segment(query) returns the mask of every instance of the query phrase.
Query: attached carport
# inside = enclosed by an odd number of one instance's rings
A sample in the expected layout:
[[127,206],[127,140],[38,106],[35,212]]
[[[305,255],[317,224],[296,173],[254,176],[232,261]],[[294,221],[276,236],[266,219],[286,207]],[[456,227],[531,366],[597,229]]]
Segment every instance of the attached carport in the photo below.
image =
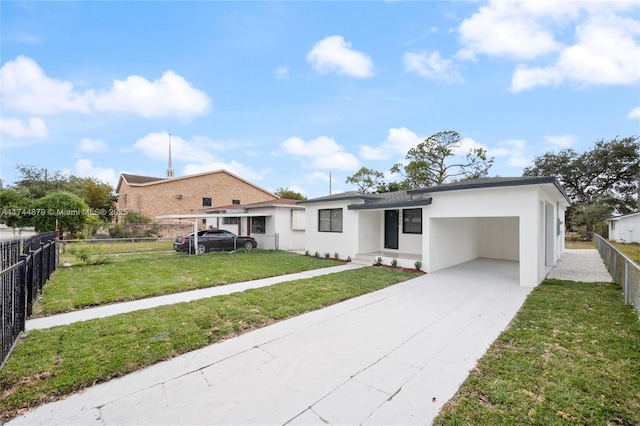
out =
[[497,259],[513,261],[519,261],[519,217],[463,217],[461,218],[430,218],[428,222],[429,264],[429,271],[435,271],[472,260],[478,258]]

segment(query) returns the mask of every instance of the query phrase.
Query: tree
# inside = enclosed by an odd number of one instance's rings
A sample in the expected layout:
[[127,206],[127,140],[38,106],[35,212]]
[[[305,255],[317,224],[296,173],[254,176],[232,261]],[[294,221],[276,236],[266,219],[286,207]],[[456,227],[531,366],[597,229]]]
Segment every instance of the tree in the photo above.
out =
[[81,197],[88,205],[88,206],[98,214],[99,219],[105,222],[110,222],[113,217],[110,213],[113,211],[117,198],[111,185],[101,182],[93,178],[79,178],[72,175],[69,180],[73,187],[75,193]]
[[372,189],[376,189],[385,183],[382,180],[385,175],[381,172],[371,169],[365,167],[361,167],[357,172],[350,176],[346,178],[345,183],[351,183],[357,185],[360,191],[364,192],[368,192]]
[[22,213],[29,208],[30,201],[25,198],[24,195],[12,188],[0,189],[0,206],[1,210],[0,223],[3,223],[10,227],[20,227],[29,226],[31,223],[31,217]]
[[34,200],[41,198],[52,193],[61,191],[74,192],[66,177],[61,172],[57,171],[52,173],[48,169],[25,165],[17,165],[16,168],[20,176],[14,185],[14,189],[23,194],[27,199]]
[[391,169],[391,173],[399,173],[404,176],[405,186],[410,189],[438,185],[455,180],[479,178],[487,175],[489,169],[495,159],[487,157],[487,151],[483,148],[470,148],[466,154],[460,156],[458,151],[462,146],[461,136],[456,131],[443,131],[428,137],[425,141],[410,149],[405,158],[410,161],[404,166],[400,163],[394,165]]
[[629,137],[621,139],[616,138],[609,141],[602,140],[596,141],[592,149],[581,154],[571,148],[562,150],[557,153],[549,152],[539,157],[535,158],[533,166],[524,169],[523,176],[556,176],[566,191],[572,202],[578,205],[603,203],[609,206],[611,211],[621,214],[629,213],[638,210],[638,199],[640,168],[640,146],[638,137]]
[[638,137],[628,137],[620,139],[616,138],[608,141],[602,139],[596,142],[591,150],[580,153],[571,148],[562,150],[557,153],[549,152],[534,159],[534,165],[524,169],[523,176],[556,176],[565,189],[573,204],[568,211],[569,222],[578,225],[587,225],[587,233],[593,229],[593,225],[603,220],[614,212],[620,214],[630,213],[639,209],[638,200],[640,169],[640,146]]
[[67,192],[57,192],[41,198],[32,203],[30,209],[33,213],[32,220],[37,232],[41,232],[52,231],[56,229],[56,219],[58,222],[58,228],[62,231],[67,231],[73,233],[80,231],[91,213],[89,206],[77,195]]
[[273,193],[276,195],[281,198],[286,199],[301,200],[305,200],[308,198],[306,197],[300,193],[290,189],[280,188]]

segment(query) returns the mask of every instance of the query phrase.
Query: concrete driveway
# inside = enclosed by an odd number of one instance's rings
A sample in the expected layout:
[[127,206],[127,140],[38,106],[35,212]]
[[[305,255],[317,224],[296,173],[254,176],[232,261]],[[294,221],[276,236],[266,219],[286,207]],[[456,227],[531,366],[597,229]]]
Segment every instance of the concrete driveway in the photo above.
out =
[[322,424],[430,424],[444,403],[451,398],[488,347],[508,324],[531,290],[518,285],[518,262],[477,259],[470,262],[430,274],[320,310],[299,316],[187,354],[115,380],[95,386],[61,401],[43,406],[13,420],[10,424]]

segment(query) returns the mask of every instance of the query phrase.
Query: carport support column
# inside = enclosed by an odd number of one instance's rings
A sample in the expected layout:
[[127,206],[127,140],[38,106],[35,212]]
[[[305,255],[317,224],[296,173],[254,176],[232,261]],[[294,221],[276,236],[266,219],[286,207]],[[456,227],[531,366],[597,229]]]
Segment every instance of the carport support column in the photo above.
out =
[[527,213],[522,213],[519,218],[519,262],[520,286],[527,287],[534,287],[539,284],[538,273],[538,253],[539,249],[538,226],[532,226],[539,223],[537,204],[535,209],[528,209]]

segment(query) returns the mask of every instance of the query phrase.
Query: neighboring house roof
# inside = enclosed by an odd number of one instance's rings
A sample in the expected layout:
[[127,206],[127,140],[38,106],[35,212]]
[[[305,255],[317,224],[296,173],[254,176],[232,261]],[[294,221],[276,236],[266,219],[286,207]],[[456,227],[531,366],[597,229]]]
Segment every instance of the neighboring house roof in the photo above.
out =
[[305,204],[331,201],[354,200],[364,200],[364,204],[357,204],[349,205],[347,209],[356,210],[401,207],[406,207],[431,204],[433,198],[423,196],[427,194],[459,190],[528,185],[553,184],[570,204],[570,199],[555,177],[495,177],[491,178],[480,178],[411,190],[376,194],[371,194],[358,191],[351,191],[298,202],[298,204]]
[[635,216],[640,215],[640,212],[633,212],[635,213],[631,213],[623,215],[615,216],[605,219],[605,221],[609,221],[618,220],[625,218],[631,217]]
[[[209,212],[221,212],[219,211],[233,212],[231,211],[240,212],[256,208],[273,207],[292,207],[296,209],[298,200],[284,199],[275,199],[277,200],[272,200],[242,205],[234,204],[223,206],[209,207],[201,209],[198,211]],[[301,205],[299,208],[302,209]]]
[[247,184],[252,186],[262,191],[271,195],[275,198],[277,198],[277,196],[269,191],[254,184],[224,169],[177,177],[167,178],[161,178],[121,173],[116,190],[118,194],[122,183],[124,181],[131,186],[149,186],[198,177],[220,173],[224,173],[240,180]]

